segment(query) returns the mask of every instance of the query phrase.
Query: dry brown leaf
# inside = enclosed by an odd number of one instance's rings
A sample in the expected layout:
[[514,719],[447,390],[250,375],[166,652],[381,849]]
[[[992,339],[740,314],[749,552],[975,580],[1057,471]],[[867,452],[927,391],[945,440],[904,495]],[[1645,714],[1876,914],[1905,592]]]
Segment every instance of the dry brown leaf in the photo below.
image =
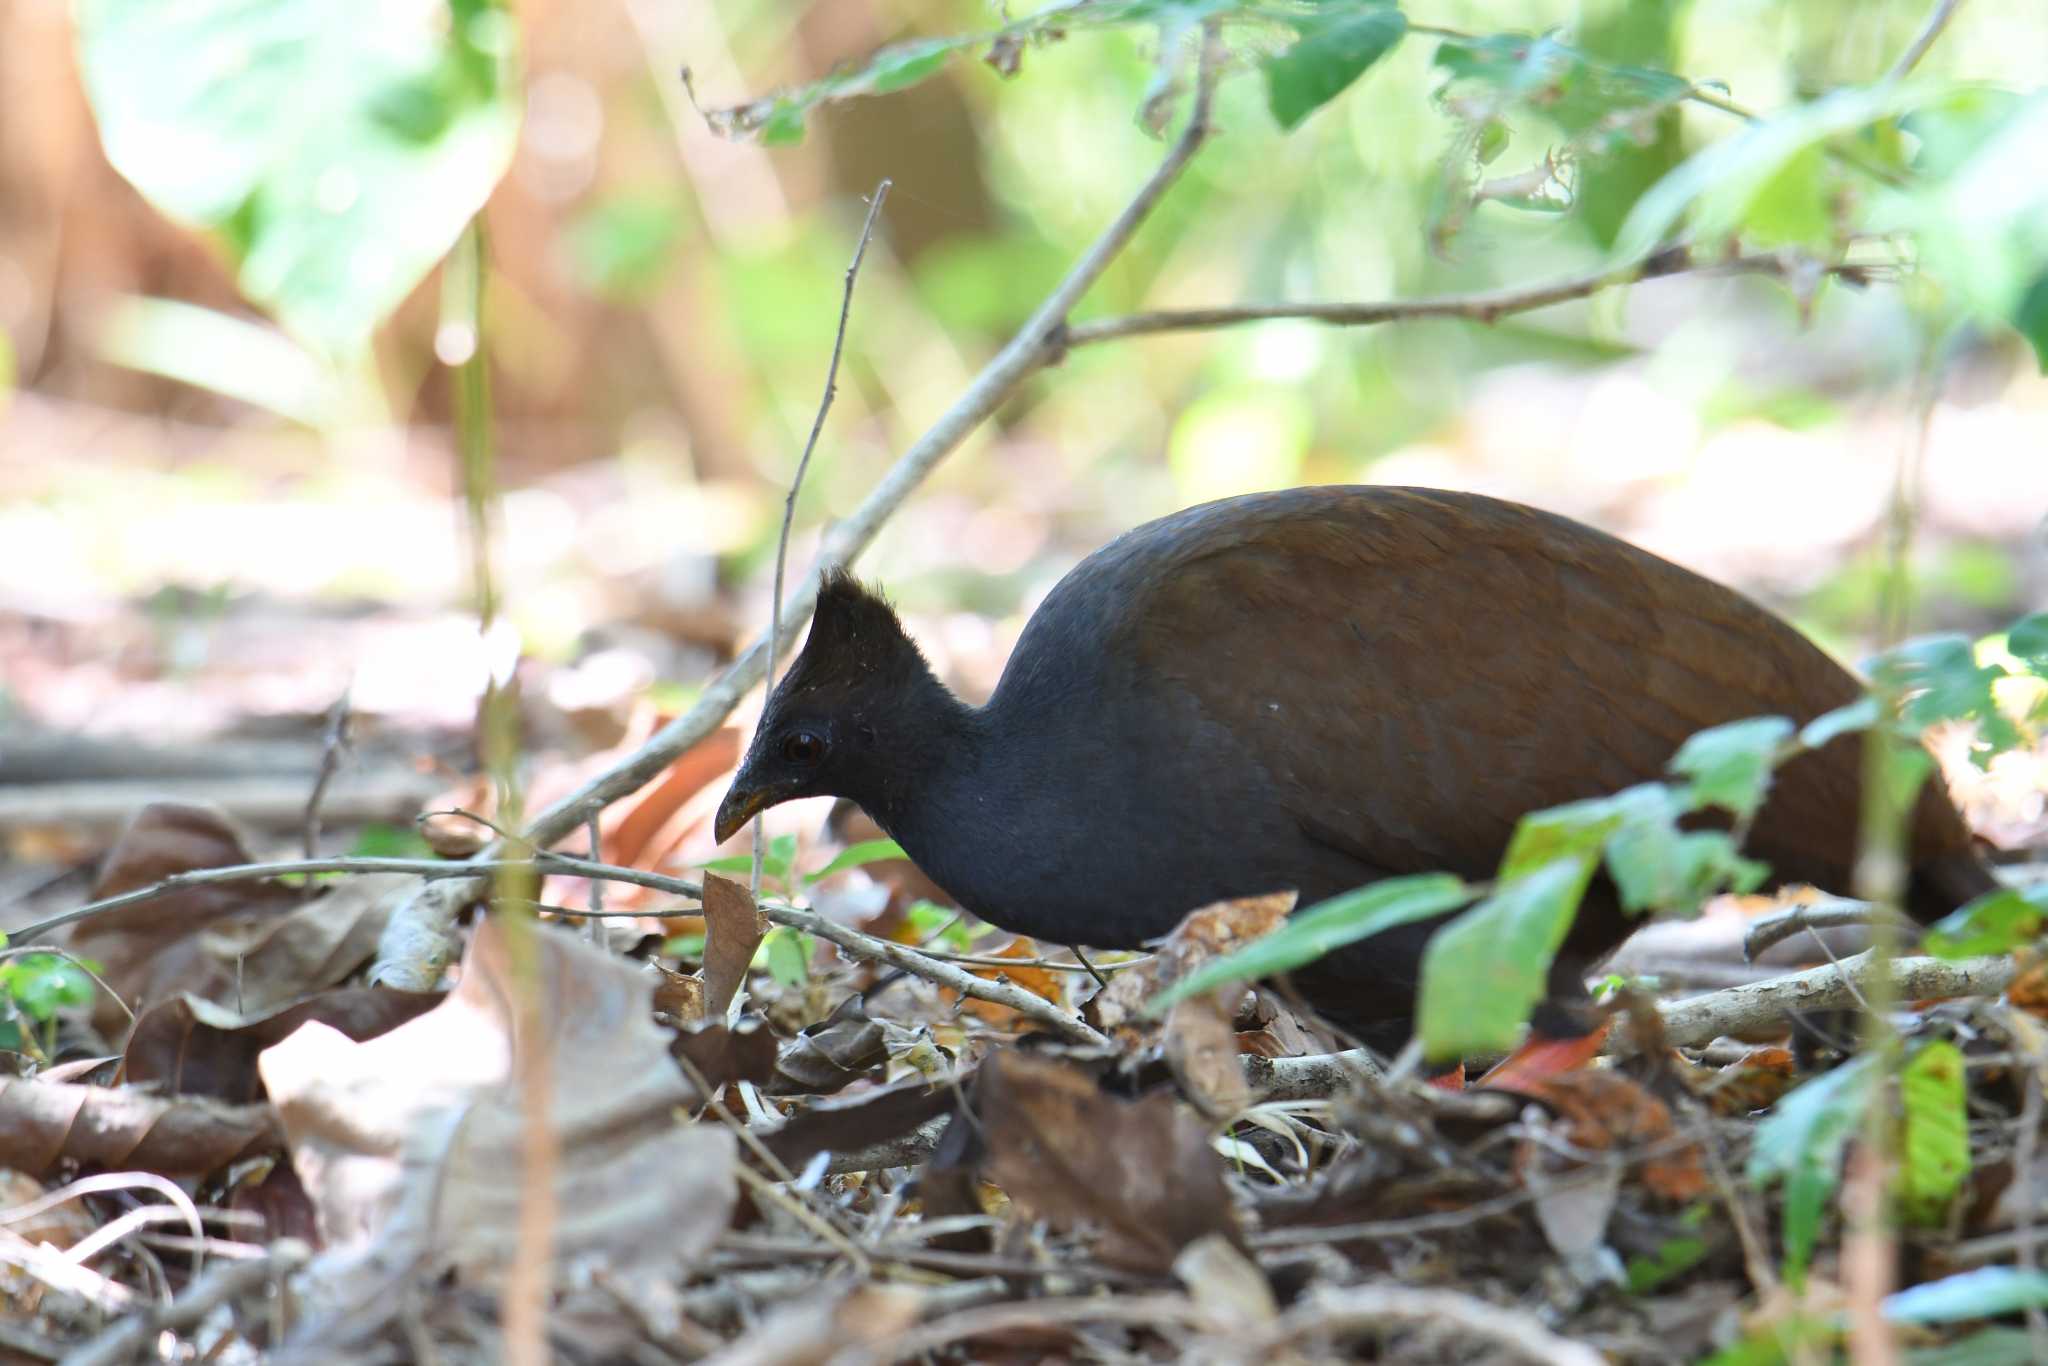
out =
[[796,1112],[780,1129],[764,1136],[768,1148],[791,1169],[801,1171],[819,1152],[841,1153],[860,1150],[900,1137],[955,1107],[960,1093],[960,1086],[935,1086],[915,1077],[888,1086],[867,1090],[851,1096],[817,1101]]
[[62,1161],[175,1176],[206,1175],[243,1158],[276,1150],[283,1139],[277,1118],[268,1105],[227,1106],[204,1098],[160,1099],[133,1090],[0,1077],[0,1165],[38,1176]]
[[[89,919],[78,926],[68,944],[74,952],[101,963],[103,979],[138,1014],[181,993],[201,997],[251,1016],[278,1009],[338,984],[370,958],[393,906],[418,880],[402,875],[369,875],[334,883],[315,894],[266,879],[193,887]],[[144,807],[120,836],[93,891],[100,898],[151,884],[174,873],[251,861],[227,816],[208,806],[163,802]],[[123,1037],[128,1017],[102,994],[95,1006],[94,1024],[110,1038]]]
[[757,949],[770,926],[744,885],[706,871],[703,877],[703,913],[706,925],[703,972],[704,990],[703,1018],[715,1021],[724,1019],[728,1007],[739,987],[744,983]]
[[440,1002],[440,994],[399,992],[385,987],[333,990],[267,1015],[247,1017],[199,997],[184,994],[147,1009],[131,1030],[122,1066],[122,1079],[131,1084],[154,1084],[161,1094],[203,1095],[231,1103],[249,1103],[263,1098],[255,1061],[259,1053],[309,1021],[319,1021],[358,1041],[371,1038],[421,1014]]
[[1213,959],[1233,951],[1279,927],[1294,908],[1295,894],[1290,891],[1216,902],[1189,913],[1159,946],[1154,956],[1118,973],[1091,1004],[1097,1025],[1127,1051],[1144,1047],[1160,1036],[1162,1024],[1143,1015],[1143,1006],[1154,996]]
[[319,1023],[309,1024],[259,1057],[260,1072],[289,1134],[292,1155],[330,1242],[352,1245],[317,1262],[314,1283],[331,1310],[377,1296],[381,1266],[405,1265],[411,1277],[451,1272],[465,1282],[495,1282],[513,1255],[523,1187],[519,1177],[528,1128],[522,1081],[536,1065],[548,1078],[548,1116],[561,1157],[556,1169],[555,1270],[565,1280],[602,1265],[613,1278],[673,1278],[726,1228],[735,1199],[733,1138],[726,1130],[677,1122],[677,1110],[696,1098],[666,1054],[667,1037],[650,1020],[651,981],[636,968],[543,926],[531,929],[537,1006],[545,1013],[539,1036],[527,1037],[513,1026],[521,985],[502,923],[487,917],[472,936],[459,985],[433,1010],[375,1039],[360,1044]]
[[[230,916],[251,924],[276,918],[304,899],[302,891],[266,880],[193,887],[95,916],[74,927],[68,942],[74,951],[101,964],[101,977],[136,1011],[180,989],[205,990],[185,980],[166,987],[166,981],[203,960],[193,947],[199,931]],[[95,900],[138,890],[177,873],[253,862],[242,836],[224,812],[212,805],[163,801],[143,806],[122,830],[106,858],[91,893]],[[94,1007],[94,1025],[109,1038],[119,1037],[127,1018],[118,1005],[101,994]]]
[[775,1076],[768,1090],[776,1094],[830,1094],[874,1073],[889,1061],[885,1029],[865,1014],[861,997],[852,996],[843,1001],[826,1020],[808,1027],[781,1047],[775,1065]]
[[705,1021],[705,987],[701,977],[676,971],[658,963],[652,963],[656,976],[652,1006],[653,1014],[657,1021],[679,1026],[694,1026]]
[[1185,1246],[1210,1233],[1239,1241],[1235,1211],[1223,1183],[1223,1161],[1209,1146],[1209,1126],[1162,1090],[1133,1103],[1104,1093],[1087,1071],[1011,1049],[992,1054],[982,1066],[975,1089],[975,1108],[986,1151],[983,1174],[1005,1190],[1017,1207],[1064,1229],[1096,1229],[1099,1256],[1114,1264],[1152,1272],[1167,1272]]
[[744,1016],[730,1027],[723,1023],[702,1023],[679,1030],[669,1044],[671,1055],[688,1061],[714,1092],[739,1081],[766,1083],[773,1076],[780,1043],[760,1017]]

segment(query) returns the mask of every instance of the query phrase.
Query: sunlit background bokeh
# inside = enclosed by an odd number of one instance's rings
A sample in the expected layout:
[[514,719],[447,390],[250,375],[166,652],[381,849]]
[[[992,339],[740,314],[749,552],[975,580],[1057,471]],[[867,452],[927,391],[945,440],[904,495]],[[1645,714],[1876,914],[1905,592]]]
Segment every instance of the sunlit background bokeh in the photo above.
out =
[[[520,646],[570,679],[593,656],[640,660],[622,676],[686,692],[761,623],[780,501],[816,409],[863,197],[885,176],[894,186],[859,282],[838,399],[799,509],[796,560],[949,402],[1157,163],[1164,144],[1138,122],[1155,55],[1141,34],[1081,34],[1031,51],[1008,81],[968,56],[910,91],[820,109],[802,145],[774,149],[719,139],[691,103],[732,104],[910,36],[988,28],[990,7],[965,0],[526,0],[514,7],[525,68],[517,155],[488,207],[487,334],[505,503],[501,587]],[[2016,336],[1967,337],[1948,354],[1921,447],[1926,347],[1906,286],[1826,287],[1810,300],[1769,279],[1681,278],[1501,321],[1340,329],[1293,321],[1088,347],[1032,381],[901,511],[866,558],[966,689],[987,688],[1022,617],[1074,558],[1118,530],[1192,501],[1291,483],[1366,480],[1481,488],[1579,516],[1758,594],[1851,657],[1873,630],[1888,505],[1902,466],[1916,487],[1914,626],[1983,633],[2048,597],[2048,384]],[[351,680],[363,711],[446,723],[468,716],[480,675],[460,514],[438,279],[420,285],[356,371],[320,367],[246,302],[210,244],[162,217],[108,164],[79,77],[69,8],[56,0],[0,0],[0,688],[0,705],[40,725],[193,735],[256,713],[314,716]],[[1282,136],[1253,78],[1224,84],[1213,142],[1080,312],[1259,301],[1397,299],[1533,283],[1600,267],[1629,201],[1734,116],[1684,104],[1623,155],[1583,170],[1566,212],[1488,203],[1447,224],[1442,190],[1460,125],[1438,104],[1429,43],[1412,40],[1294,134]],[[1926,18],[1922,0],[1478,3],[1410,5],[1412,21],[1454,29],[1564,31],[1593,53],[1683,73],[1758,111],[1880,73]],[[2028,86],[2048,67],[2048,9],[2011,0],[1967,3],[1923,65],[1928,74]],[[1512,128],[1501,175],[1542,162],[1543,130]]]

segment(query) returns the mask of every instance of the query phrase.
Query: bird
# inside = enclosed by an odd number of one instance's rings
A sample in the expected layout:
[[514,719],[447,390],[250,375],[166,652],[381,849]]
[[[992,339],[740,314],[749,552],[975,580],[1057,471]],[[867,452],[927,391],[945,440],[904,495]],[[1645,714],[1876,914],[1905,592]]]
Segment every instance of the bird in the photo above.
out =
[[[1736,591],[1566,516],[1475,493],[1396,486],[1323,486],[1241,495],[1188,508],[1130,530],[1077,563],[1033,612],[985,705],[966,704],[937,678],[886,598],[841,570],[824,578],[805,646],[772,693],[713,826],[722,843],[762,809],[823,794],[856,802],[964,909],[1003,930],[1063,944],[1132,950],[1169,933],[1188,911],[1225,899],[1291,889],[1303,907],[1383,878],[1443,870],[1473,880],[1492,877],[1522,815],[1658,779],[1689,735],[1740,718],[1778,714],[1801,724],[1865,695],[1859,679],[1788,623]],[[1849,886],[1858,844],[1861,743],[1847,734],[1783,764],[1747,831],[1743,852],[1769,865],[1769,885]],[[1291,974],[1307,1004],[1353,1037],[1391,1054],[1410,1038],[1423,950],[1442,916],[1359,940]],[[1940,781],[1923,786],[1910,817],[1905,909],[1928,922],[1997,885]],[[1556,1038],[1588,1033],[1584,974],[1636,927],[1604,874],[1594,879],[1552,967],[1534,1027]]]

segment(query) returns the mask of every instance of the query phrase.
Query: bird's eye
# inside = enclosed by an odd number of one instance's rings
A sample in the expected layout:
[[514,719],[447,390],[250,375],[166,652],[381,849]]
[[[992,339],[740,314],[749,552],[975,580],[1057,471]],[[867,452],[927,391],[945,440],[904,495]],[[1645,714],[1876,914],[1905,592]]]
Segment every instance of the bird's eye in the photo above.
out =
[[789,735],[783,742],[782,750],[784,758],[793,763],[808,766],[817,764],[824,756],[825,744],[822,738],[814,732],[807,730],[799,730]]

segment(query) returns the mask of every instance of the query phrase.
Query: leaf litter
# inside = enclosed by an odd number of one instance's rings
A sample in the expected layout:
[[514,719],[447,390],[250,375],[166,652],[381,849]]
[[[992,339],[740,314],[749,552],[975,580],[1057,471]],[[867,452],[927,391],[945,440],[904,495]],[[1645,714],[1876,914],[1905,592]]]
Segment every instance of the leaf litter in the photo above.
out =
[[[566,1360],[872,1361],[1125,1360],[1517,1359],[1741,1362],[1839,1343],[1854,1296],[1843,1247],[1841,1171],[1888,1135],[1908,1285],[1889,1315],[1908,1349],[1962,1340],[1996,1354],[2048,1294],[2017,1262],[2048,1197],[2048,1164],[2034,1138],[2048,1075],[2047,995],[2024,973],[2007,999],[1918,1006],[1904,1021],[1902,1087],[1850,1085],[1871,1063],[1827,1024],[1676,1051],[1655,1037],[1656,1008],[1636,998],[1617,1027],[1644,1040],[1595,1068],[1494,1091],[1451,1091],[1330,1055],[1342,1045],[1274,989],[1207,977],[1159,1012],[1160,996],[1285,923],[1290,897],[1251,898],[1198,909],[1147,955],[1091,959],[956,920],[900,858],[802,878],[839,860],[793,844],[782,883],[870,932],[955,953],[970,971],[1085,1017],[1114,1043],[1094,1052],[1035,1033],[1026,1017],[784,930],[781,948],[745,887],[707,873],[701,905],[642,888],[609,887],[610,931],[499,912],[449,924],[462,952],[446,992],[410,993],[359,984],[409,878],[198,885],[84,923],[68,944],[106,983],[62,1060],[0,1080],[0,1259],[8,1308],[55,1344],[111,1343],[162,1284],[175,1302],[239,1260],[270,1269],[162,1339],[186,1351],[312,1359],[339,1352],[484,1361],[502,1356],[535,1171],[547,1173],[550,1348]],[[165,803],[142,810],[108,852],[95,895],[251,858],[248,839],[216,811]],[[687,873],[729,738],[605,818],[600,853]],[[89,1189],[97,1173],[176,1182],[204,1223],[197,1241],[154,1188]],[[542,904],[587,906],[587,881],[550,876]],[[869,847],[874,833],[837,812],[834,843]]]

